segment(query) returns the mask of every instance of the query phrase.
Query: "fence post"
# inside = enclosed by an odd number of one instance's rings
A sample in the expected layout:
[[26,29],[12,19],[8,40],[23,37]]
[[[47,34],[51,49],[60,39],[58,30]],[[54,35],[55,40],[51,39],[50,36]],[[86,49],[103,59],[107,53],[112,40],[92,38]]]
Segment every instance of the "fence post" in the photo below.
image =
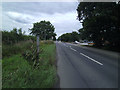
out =
[[37,35],[37,64],[39,61],[39,50],[40,46],[39,48],[40,43],[39,39],[39,35]]

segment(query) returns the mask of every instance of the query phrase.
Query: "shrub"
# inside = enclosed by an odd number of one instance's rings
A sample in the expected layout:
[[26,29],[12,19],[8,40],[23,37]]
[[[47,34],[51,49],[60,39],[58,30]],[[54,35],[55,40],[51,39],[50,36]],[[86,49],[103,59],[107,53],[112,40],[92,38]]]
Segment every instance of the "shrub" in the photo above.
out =
[[[36,45],[32,45],[29,50],[26,51],[22,53],[23,58],[28,61],[30,65],[37,66],[38,65],[37,61],[38,57],[37,54],[38,56],[37,51],[37,50],[35,46]],[[40,55],[43,51],[41,47],[39,53]],[[39,59],[39,61],[40,61],[40,60]]]
[[12,45],[8,45],[4,44],[2,46],[2,54],[3,58],[12,56],[13,55],[22,53],[28,49],[30,48],[32,43],[27,41],[26,42],[24,41],[25,42],[20,42],[16,44]]

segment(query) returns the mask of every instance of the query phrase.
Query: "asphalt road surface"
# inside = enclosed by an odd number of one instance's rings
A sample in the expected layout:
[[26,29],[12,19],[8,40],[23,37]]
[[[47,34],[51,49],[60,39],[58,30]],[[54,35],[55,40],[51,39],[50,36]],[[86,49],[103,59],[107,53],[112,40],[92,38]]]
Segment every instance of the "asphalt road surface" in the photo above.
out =
[[78,46],[76,46],[72,44],[60,42],[56,42],[57,54],[57,72],[60,79],[60,88],[118,88],[118,57],[114,57],[110,56],[110,57],[107,55],[103,53],[100,54],[99,51],[95,51],[91,49],[89,51],[88,47]]

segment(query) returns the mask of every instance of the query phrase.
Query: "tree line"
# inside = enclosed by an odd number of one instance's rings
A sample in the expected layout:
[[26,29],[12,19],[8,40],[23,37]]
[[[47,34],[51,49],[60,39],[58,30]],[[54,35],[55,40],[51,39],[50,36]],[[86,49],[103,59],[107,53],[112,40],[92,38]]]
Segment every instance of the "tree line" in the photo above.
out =
[[[119,48],[120,44],[120,36],[119,38],[120,32],[120,22],[119,24],[120,16],[120,12],[119,14],[120,8],[120,3],[118,2],[119,3],[113,2],[80,2],[76,10],[77,10],[78,15],[77,18],[80,22],[81,23],[82,23],[83,28],[82,28],[78,30],[79,34],[79,39],[82,40],[87,40],[92,41],[96,44],[93,44],[97,47],[100,47]],[[66,36],[70,36],[68,34],[64,34],[61,36],[59,37],[65,38],[69,38]],[[68,40],[63,40],[66,41]],[[76,40],[78,40],[77,38]],[[71,39],[70,41],[72,41]],[[72,40],[72,37],[71,38]]]
[[59,37],[58,36],[58,40],[60,40],[66,42],[70,42],[79,41],[79,34],[78,33],[74,31],[75,32],[70,33],[66,33],[62,35]]
[[119,24],[120,16],[120,12],[119,14],[120,8],[120,3],[112,2],[83,2],[79,3],[79,4],[77,8],[78,15],[78,19],[81,23],[82,22],[83,27],[84,28],[80,29],[79,28],[80,36],[82,39],[86,39],[94,41],[95,45],[95,46],[100,47],[102,47],[104,45],[111,47],[119,47],[120,45],[120,41],[119,43],[120,37],[119,38],[120,32],[120,22]]
[[25,35],[25,32],[22,31],[22,28],[16,29],[18,28],[13,28],[13,30],[9,31],[2,31],[2,43],[5,44],[11,45],[17,43],[21,41],[25,41],[29,40],[36,41],[36,37],[34,37],[38,34],[39,34],[40,40],[56,40],[56,33],[54,32],[55,30],[54,26],[48,21],[43,20],[45,21],[41,21],[39,22],[33,23],[33,28],[29,29],[30,30],[30,34],[29,35]]
[[13,28],[13,30],[9,31],[2,31],[2,42],[3,44],[12,45],[21,41],[34,40],[35,40],[35,37],[30,35],[25,35],[25,32],[22,31],[22,28],[16,29],[18,28]]

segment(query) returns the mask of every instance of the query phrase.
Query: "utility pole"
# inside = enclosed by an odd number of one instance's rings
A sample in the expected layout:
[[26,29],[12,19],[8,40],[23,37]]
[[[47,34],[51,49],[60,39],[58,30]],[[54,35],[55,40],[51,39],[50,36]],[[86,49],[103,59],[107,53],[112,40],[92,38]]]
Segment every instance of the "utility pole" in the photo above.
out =
[[46,29],[44,32],[44,40],[48,40],[46,38]]
[[39,61],[39,47],[40,43],[39,38],[40,38],[38,34],[37,36],[37,64]]

